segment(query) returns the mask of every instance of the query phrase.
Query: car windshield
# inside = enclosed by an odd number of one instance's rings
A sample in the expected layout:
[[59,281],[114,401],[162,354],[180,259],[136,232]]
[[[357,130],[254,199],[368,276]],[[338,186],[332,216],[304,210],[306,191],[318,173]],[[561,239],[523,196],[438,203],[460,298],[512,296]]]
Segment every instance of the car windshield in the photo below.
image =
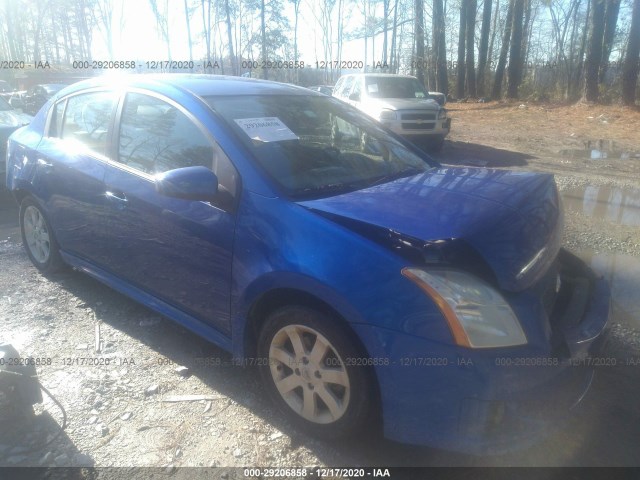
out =
[[271,95],[257,96],[244,96],[206,97],[207,102],[217,113],[223,117],[245,145],[252,151],[257,161],[270,176],[276,182],[292,197],[320,197],[333,195],[424,172],[436,164],[428,157],[419,155],[405,146],[368,117],[330,97],[322,96],[289,96]]
[[12,110],[13,108],[4,98],[0,97],[0,111]]
[[374,76],[372,77],[365,77],[365,87],[368,96],[374,98],[426,98],[428,94],[418,80],[414,78],[390,76],[391,77]]

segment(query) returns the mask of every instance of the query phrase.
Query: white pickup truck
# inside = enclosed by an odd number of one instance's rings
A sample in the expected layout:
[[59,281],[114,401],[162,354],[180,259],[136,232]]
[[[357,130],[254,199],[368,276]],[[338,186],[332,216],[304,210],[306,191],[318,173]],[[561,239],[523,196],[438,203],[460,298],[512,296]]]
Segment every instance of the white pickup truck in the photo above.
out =
[[365,73],[367,74],[350,74],[342,76],[334,87],[333,96],[356,107],[381,123],[394,132],[411,140],[425,140],[431,150],[436,151],[441,148],[450,130],[451,120],[442,106],[444,99],[443,94],[427,92],[422,85],[415,77],[405,75]]

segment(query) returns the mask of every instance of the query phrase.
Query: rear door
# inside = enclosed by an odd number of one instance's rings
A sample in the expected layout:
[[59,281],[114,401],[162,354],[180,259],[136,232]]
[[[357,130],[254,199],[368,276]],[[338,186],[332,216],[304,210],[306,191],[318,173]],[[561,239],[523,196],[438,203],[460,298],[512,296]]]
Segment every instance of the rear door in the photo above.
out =
[[104,178],[112,126],[118,94],[110,91],[93,91],[73,95],[59,101],[53,108],[46,133],[39,145],[34,182],[38,194],[45,203],[56,237],[62,250],[97,264],[104,264],[108,257],[103,237],[106,206]]
[[[226,333],[230,332],[229,323],[231,264],[235,220],[234,209],[238,179],[234,167],[204,127],[181,106],[165,98],[142,92],[128,92],[121,108],[113,162],[109,164],[105,177],[106,193],[110,206],[106,237],[113,252],[109,268],[116,275]],[[154,175],[169,170],[196,165],[212,168],[219,178],[219,198],[214,203],[177,199],[160,195],[155,188]]]

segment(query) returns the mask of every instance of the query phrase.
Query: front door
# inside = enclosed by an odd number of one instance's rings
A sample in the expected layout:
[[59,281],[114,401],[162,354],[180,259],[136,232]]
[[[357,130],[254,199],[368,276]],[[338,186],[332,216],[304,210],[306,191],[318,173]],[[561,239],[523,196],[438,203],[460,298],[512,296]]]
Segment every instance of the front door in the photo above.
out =
[[[116,160],[108,165],[105,177],[106,196],[112,207],[107,224],[107,235],[112,253],[109,269],[116,275],[225,333],[229,333],[231,267],[235,218],[233,209],[237,176],[230,162],[207,132],[179,106],[162,98],[139,93],[128,93],[125,98],[118,130]],[[170,170],[195,165],[211,167],[219,177],[220,200],[216,203],[184,200],[163,196],[156,191],[153,175]]]

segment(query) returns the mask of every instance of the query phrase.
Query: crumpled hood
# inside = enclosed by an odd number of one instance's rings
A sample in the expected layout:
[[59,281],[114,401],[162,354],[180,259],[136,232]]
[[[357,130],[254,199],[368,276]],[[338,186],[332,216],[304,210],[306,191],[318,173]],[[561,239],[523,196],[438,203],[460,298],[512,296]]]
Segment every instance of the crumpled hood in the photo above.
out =
[[415,99],[393,98],[374,98],[368,97],[365,103],[368,108],[399,110],[422,110],[437,111],[440,109],[440,105],[433,99]]
[[16,110],[5,110],[0,112],[0,128],[16,128],[27,124],[31,122],[32,117],[26,114],[19,112]]
[[[309,209],[387,229],[427,242],[445,239],[461,239],[471,246],[490,266],[501,288],[511,291],[520,291],[535,283],[546,271],[559,251],[563,227],[563,219],[559,196],[552,175],[544,174],[469,168],[439,168],[428,172],[360,190],[322,199],[298,202]],[[522,269],[537,257],[536,261],[522,274]]]

